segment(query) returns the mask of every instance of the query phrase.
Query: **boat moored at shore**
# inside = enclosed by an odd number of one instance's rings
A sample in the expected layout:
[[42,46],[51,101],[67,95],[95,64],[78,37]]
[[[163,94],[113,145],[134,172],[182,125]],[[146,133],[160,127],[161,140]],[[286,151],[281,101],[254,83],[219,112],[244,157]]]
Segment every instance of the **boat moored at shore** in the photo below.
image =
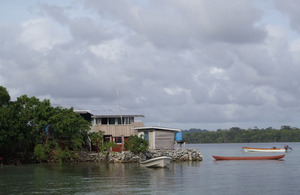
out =
[[171,157],[167,156],[161,156],[159,157],[153,158],[143,161],[140,162],[140,164],[146,167],[157,168],[162,168],[168,166],[170,162],[172,159]]
[[216,160],[277,160],[282,159],[285,155],[269,156],[245,156],[235,157],[219,156],[214,156],[213,154],[213,158]]
[[243,148],[245,152],[285,152],[289,149],[292,150],[292,148],[287,145],[286,144],[284,148],[278,148],[274,147],[270,148],[259,148],[245,147],[241,147]]
[[243,148],[245,152],[285,152],[287,151],[283,148],[257,148],[245,147],[241,147]]

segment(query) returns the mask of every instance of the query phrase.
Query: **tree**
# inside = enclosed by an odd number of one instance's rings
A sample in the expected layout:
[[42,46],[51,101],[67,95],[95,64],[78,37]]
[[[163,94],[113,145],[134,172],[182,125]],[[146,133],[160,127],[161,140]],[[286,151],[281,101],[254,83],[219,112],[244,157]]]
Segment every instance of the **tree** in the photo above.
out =
[[37,157],[41,159],[45,156],[53,155],[59,162],[67,161],[71,159],[79,157],[73,152],[80,149],[81,149],[87,138],[87,134],[90,128],[90,124],[78,114],[73,111],[73,108],[69,109],[63,109],[59,107],[54,108],[50,106],[50,102],[44,101],[36,107],[34,125],[36,133],[39,135],[39,144],[35,145],[34,151]]
[[14,150],[18,143],[23,140],[23,135],[21,132],[20,126],[20,122],[17,117],[16,111],[13,104],[8,107],[4,107],[0,108],[0,153],[4,153],[8,152],[9,153]]
[[291,127],[287,125],[283,125],[282,127],[281,125],[281,130],[291,130],[292,128]]
[[91,140],[93,145],[96,147],[96,151],[99,153],[100,153],[100,149],[103,145],[103,132],[101,131],[97,132],[93,132],[89,134]]
[[9,104],[10,100],[10,96],[6,88],[2,86],[0,86],[0,107],[7,106]]
[[[19,138],[20,147],[15,149],[21,149],[26,152],[27,151],[32,151],[35,145],[38,143],[42,142],[42,138],[43,134],[42,129],[38,128],[40,127],[39,121],[40,122],[38,115],[37,117],[37,112],[41,103],[39,99],[35,97],[28,97],[27,95],[23,95],[23,96],[17,98],[17,101],[13,103],[15,112],[14,118],[18,121],[15,121],[18,126],[19,130],[18,132],[20,139]],[[50,106],[50,102],[48,101],[49,106]]]
[[238,143],[261,142],[300,142],[300,129],[298,128],[287,126],[282,126],[280,130],[274,129],[270,127],[266,129],[261,129],[255,128],[246,130],[235,127],[228,130],[224,130],[218,129],[217,131],[197,132],[187,132],[183,134],[183,139],[188,143]]
[[24,100],[28,101],[30,100],[25,96],[19,99],[15,102],[11,102],[9,105],[0,109],[0,116],[1,120],[0,125],[0,140],[2,140],[0,146],[1,151],[5,153],[13,153],[17,150],[27,151],[28,145],[24,143],[30,143],[32,139],[28,136],[30,136],[31,125],[30,121],[32,120],[32,112],[27,109],[28,108],[24,102]]
[[[53,108],[49,100],[40,101],[37,97],[28,97],[26,94],[16,99],[18,101],[10,102],[10,97],[5,88],[0,86],[0,149],[1,155],[13,155],[16,151],[20,151],[24,152],[29,151],[33,151],[36,146],[35,152],[40,155],[40,157],[45,158],[44,153],[49,153],[49,151],[58,149],[63,151],[72,150],[76,150],[81,148],[87,136],[90,126],[89,122],[83,119],[80,115],[75,113],[73,109],[63,109],[59,107]],[[65,157],[69,155],[66,153],[62,153]],[[50,139],[52,143],[48,143]],[[43,146],[45,150],[41,150]]]
[[47,136],[51,137],[52,139],[56,139],[57,141],[64,142],[64,144],[72,149],[79,149],[84,142],[85,138],[87,138],[87,135],[90,128],[90,123],[84,119],[78,114],[76,114],[73,110],[73,108],[69,109],[63,109],[59,107],[56,107],[53,112],[53,113],[49,118],[48,122],[49,128],[47,134]]

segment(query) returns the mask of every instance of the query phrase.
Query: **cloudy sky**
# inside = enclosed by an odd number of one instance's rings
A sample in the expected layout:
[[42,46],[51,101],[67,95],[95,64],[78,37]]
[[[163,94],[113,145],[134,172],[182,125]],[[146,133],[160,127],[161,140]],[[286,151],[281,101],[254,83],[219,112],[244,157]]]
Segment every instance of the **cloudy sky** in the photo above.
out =
[[145,115],[144,122],[146,126],[161,126],[186,129],[195,128],[214,130],[234,127],[249,128],[279,128],[283,125],[300,127],[300,3],[296,0],[283,1],[278,0],[165,0],[43,0],[13,0],[1,2],[0,11],[0,85],[6,87],[13,101],[24,94],[42,99],[50,99],[51,103],[62,104],[118,105],[117,88],[121,106]]

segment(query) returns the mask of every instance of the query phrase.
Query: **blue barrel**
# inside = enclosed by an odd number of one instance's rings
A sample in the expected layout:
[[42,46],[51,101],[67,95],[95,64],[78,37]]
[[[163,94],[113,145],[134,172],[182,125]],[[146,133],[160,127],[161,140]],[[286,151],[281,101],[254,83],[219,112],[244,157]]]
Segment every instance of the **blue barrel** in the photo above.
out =
[[175,137],[175,141],[182,141],[182,132],[176,132]]

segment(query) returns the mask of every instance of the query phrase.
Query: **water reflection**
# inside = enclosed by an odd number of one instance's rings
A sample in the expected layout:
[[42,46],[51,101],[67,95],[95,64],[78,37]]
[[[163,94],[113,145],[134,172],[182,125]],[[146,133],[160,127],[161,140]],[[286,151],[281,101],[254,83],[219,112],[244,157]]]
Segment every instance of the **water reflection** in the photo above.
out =
[[185,162],[183,163],[171,163],[168,168],[158,168],[156,169],[143,167],[136,163],[130,163],[126,164],[122,163],[91,163],[59,164],[49,164],[23,165],[18,167],[12,166],[6,166],[0,170],[0,182],[1,194],[18,194],[22,193],[27,194],[94,194],[100,193],[107,194],[130,193],[149,194],[149,192],[160,193],[183,191],[185,186],[192,182],[189,180],[191,173],[189,169],[202,164],[198,162]]
[[222,145],[218,144],[208,145],[199,145],[199,150],[204,152],[204,161],[200,162],[193,162],[171,163],[168,168],[160,168],[156,169],[140,167],[138,163],[119,164],[101,163],[83,163],[65,164],[61,165],[57,164],[45,164],[14,166],[5,166],[0,169],[0,194],[184,194],[221,194],[250,194],[291,194],[297,194],[300,190],[298,178],[300,178],[300,149],[300,144],[292,143],[294,151],[287,153],[283,161],[215,161],[210,155],[220,153],[225,155],[242,154],[240,149],[242,144],[230,144]]

